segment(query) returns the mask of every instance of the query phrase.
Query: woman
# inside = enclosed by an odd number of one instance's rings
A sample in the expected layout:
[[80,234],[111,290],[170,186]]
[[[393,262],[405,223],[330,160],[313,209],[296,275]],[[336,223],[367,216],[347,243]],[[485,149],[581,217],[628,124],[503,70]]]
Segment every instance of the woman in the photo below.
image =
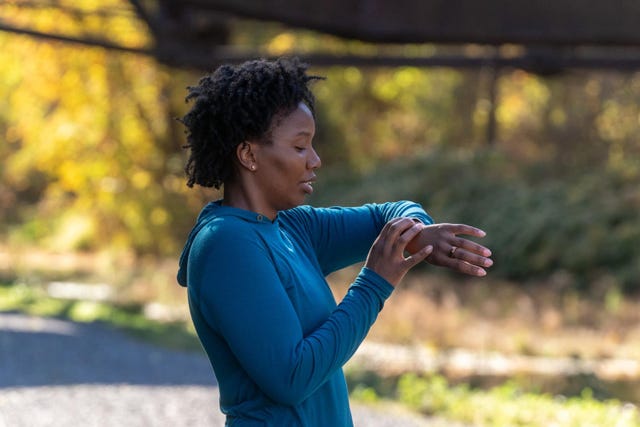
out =
[[[408,270],[423,260],[479,277],[491,263],[489,250],[456,234],[483,236],[483,231],[464,225],[429,225],[433,221],[419,205],[409,202],[373,204],[352,208],[314,208],[303,205],[306,196],[312,193],[317,169],[322,164],[311,142],[315,133],[314,98],[307,84],[319,78],[306,75],[306,67],[296,60],[251,61],[236,67],[225,65],[190,89],[187,99],[196,101],[184,119],[190,153],[186,169],[189,186],[224,187],[223,199],[205,205],[189,237],[180,260],[179,283],[187,288],[192,320],[219,382],[221,410],[226,414],[227,426],[353,426],[342,366],[356,351],[386,300]],[[324,276],[366,258],[366,262],[340,304],[336,304]]]

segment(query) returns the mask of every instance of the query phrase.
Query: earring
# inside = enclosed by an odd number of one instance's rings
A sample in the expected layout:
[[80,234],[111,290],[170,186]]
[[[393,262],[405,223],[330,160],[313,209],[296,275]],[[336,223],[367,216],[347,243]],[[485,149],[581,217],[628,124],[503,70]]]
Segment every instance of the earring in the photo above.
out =
[[250,167],[250,168],[252,171],[256,169],[255,163],[254,165],[253,163]]

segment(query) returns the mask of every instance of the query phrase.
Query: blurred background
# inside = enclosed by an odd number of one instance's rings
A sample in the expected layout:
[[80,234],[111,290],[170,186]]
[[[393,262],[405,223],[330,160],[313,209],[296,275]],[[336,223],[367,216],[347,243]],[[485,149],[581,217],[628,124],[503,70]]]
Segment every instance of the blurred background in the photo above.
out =
[[[158,345],[199,352],[188,317],[184,290],[175,283],[177,260],[184,241],[202,205],[221,195],[211,190],[185,187],[185,131],[176,119],[186,113],[186,87],[221,64],[259,57],[299,56],[310,64],[311,73],[328,77],[314,86],[318,104],[316,147],[324,161],[311,205],[346,205],[404,199],[419,201],[438,222],[463,222],[482,228],[489,234],[480,242],[492,249],[495,263],[486,279],[468,279],[426,266],[412,273],[385,308],[364,345],[347,367],[354,400],[374,403],[391,399],[419,412],[473,425],[640,425],[636,404],[640,403],[640,149],[640,10],[629,0],[614,8],[594,2],[563,1],[548,5],[492,0],[480,7],[472,2],[358,1],[303,2],[126,0],[40,1],[17,0],[0,2],[0,311],[112,324]],[[330,276],[338,301],[357,272],[357,266]]]

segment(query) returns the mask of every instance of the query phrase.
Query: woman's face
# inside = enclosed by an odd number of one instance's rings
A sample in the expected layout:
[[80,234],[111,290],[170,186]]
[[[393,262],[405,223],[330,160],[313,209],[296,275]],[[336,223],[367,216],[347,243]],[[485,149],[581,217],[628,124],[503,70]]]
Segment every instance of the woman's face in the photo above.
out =
[[256,182],[260,188],[265,208],[276,212],[304,204],[305,197],[313,192],[312,185],[316,178],[314,170],[321,166],[321,161],[313,147],[312,140],[315,133],[315,123],[311,111],[304,103],[300,103],[296,110],[286,116],[276,117],[271,132],[271,143],[259,144],[256,151]]

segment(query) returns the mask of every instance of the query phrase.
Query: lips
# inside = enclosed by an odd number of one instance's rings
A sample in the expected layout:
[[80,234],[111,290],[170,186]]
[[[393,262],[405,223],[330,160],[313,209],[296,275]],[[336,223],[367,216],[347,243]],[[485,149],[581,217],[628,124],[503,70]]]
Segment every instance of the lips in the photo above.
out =
[[314,190],[313,187],[313,183],[315,182],[316,178],[315,176],[308,180],[304,181],[301,183],[305,192],[308,194],[312,194]]

